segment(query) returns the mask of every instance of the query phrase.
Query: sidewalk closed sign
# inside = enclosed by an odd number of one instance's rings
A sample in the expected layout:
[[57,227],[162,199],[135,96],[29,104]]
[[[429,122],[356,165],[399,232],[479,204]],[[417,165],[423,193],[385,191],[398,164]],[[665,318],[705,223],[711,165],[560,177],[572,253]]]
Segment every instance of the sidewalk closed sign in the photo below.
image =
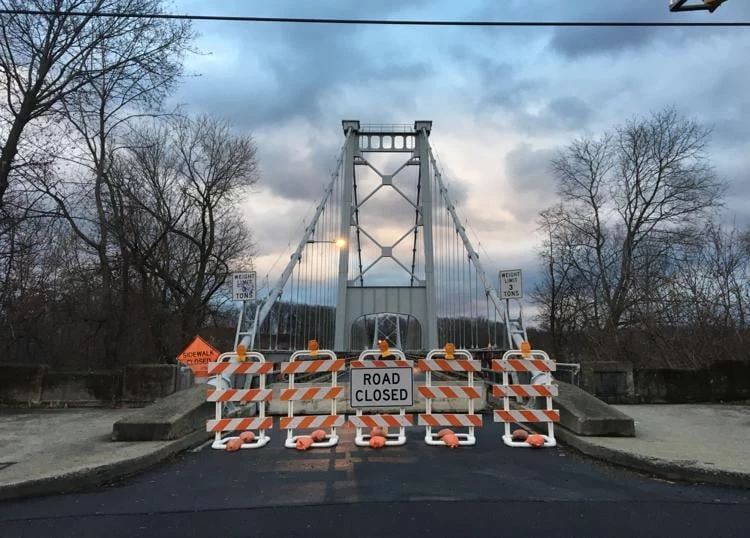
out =
[[199,336],[196,336],[193,341],[189,344],[177,358],[177,360],[190,367],[196,378],[204,378],[208,376],[208,364],[215,361],[220,355],[219,351]]
[[391,367],[389,368],[351,368],[350,373],[350,405],[354,408],[403,407],[413,406],[413,370],[409,367]]

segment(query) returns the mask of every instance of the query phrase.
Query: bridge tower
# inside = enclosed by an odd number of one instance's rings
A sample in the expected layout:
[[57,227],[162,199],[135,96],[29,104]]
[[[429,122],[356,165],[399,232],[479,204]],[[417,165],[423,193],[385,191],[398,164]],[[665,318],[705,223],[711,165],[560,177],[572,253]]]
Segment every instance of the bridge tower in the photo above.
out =
[[[356,351],[375,347],[381,337],[402,350],[436,349],[449,342],[466,349],[517,347],[527,339],[520,300],[500,297],[467,233],[467,219],[459,217],[430,142],[432,121],[417,121],[410,125],[367,125],[355,120],[342,121],[345,139],[330,180],[311,218],[303,220],[304,232],[279,278],[254,300],[244,302],[238,319],[235,347],[241,342],[248,349],[301,349],[310,338],[337,352]],[[511,315],[510,302],[518,303],[518,315]]]
[[[344,120],[342,124],[346,139],[344,150],[340,228],[340,237],[351,239],[340,253],[338,269],[338,279],[335,327],[335,349],[350,349],[352,328],[356,320],[371,314],[379,316],[375,323],[376,330],[389,322],[396,325],[396,340],[400,338],[399,315],[408,315],[417,320],[421,327],[421,349],[433,349],[439,346],[434,272],[433,225],[433,184],[430,171],[429,139],[432,121],[416,121],[413,126],[395,125],[362,125],[357,120]],[[412,229],[405,229],[397,242],[385,244],[375,239],[358,217],[363,204],[381,188],[394,189],[414,208],[416,217]],[[365,285],[364,275],[388,258],[394,261],[409,275],[409,286],[383,284]],[[375,260],[366,267],[356,266],[353,276],[350,271],[351,258],[362,234],[367,237],[381,250]],[[371,167],[366,158],[369,153],[394,153],[404,155],[406,160],[399,168],[386,173]],[[419,275],[412,260],[402,259],[396,251],[397,244],[412,237],[421,238],[423,258]],[[380,182],[371,193],[362,193],[355,198],[357,167],[368,167],[374,170]],[[416,194],[398,188],[399,173],[407,167],[418,167],[418,178]],[[386,319],[389,315],[397,319]]]

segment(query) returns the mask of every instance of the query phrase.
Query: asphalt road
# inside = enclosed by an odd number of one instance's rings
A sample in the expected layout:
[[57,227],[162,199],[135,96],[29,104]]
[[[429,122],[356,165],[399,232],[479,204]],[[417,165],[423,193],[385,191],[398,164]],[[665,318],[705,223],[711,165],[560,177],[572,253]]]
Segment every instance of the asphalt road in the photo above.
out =
[[185,454],[149,472],[95,491],[8,502],[0,505],[0,537],[62,537],[275,536],[409,537],[435,534],[439,536],[536,536],[546,532],[556,536],[660,536],[747,536],[750,525],[750,490],[662,482],[587,460],[563,447],[539,450],[506,448],[501,442],[499,425],[489,424],[479,431],[477,446],[454,449],[425,446],[418,427],[411,431],[407,446],[375,450],[353,446],[353,430],[343,430],[342,441],[337,448],[303,452],[282,448],[282,432],[274,431],[271,443],[262,449],[228,453],[207,449]]

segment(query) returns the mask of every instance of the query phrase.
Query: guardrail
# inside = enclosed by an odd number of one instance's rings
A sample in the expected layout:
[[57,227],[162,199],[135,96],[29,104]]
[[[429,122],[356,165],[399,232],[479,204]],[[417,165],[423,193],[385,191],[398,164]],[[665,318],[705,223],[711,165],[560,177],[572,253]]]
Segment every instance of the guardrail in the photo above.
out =
[[[556,375],[555,378],[578,386],[580,382],[579,377],[581,365],[577,363],[556,363],[558,368],[557,374],[563,372],[564,376]],[[490,368],[482,368],[478,376],[486,384],[490,384],[499,382],[502,376],[499,372],[495,372]],[[444,377],[462,380],[467,378],[467,374],[458,372],[448,373],[444,372],[440,374]]]

